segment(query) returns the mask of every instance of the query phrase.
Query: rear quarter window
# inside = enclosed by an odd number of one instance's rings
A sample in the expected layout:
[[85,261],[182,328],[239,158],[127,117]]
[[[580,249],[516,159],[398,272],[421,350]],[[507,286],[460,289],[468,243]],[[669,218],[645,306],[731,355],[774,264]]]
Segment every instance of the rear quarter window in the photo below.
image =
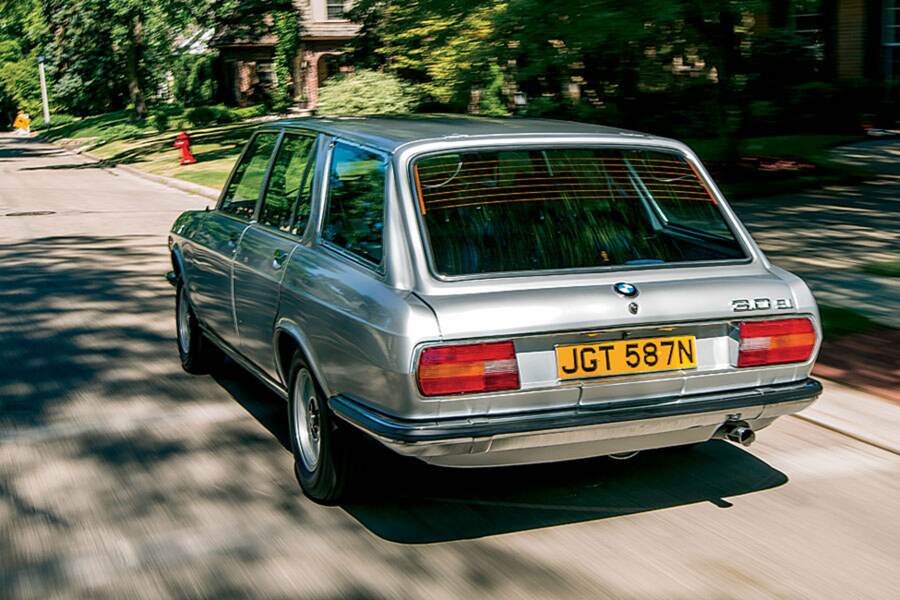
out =
[[385,176],[385,160],[383,156],[362,148],[338,142],[333,150],[328,180],[328,201],[322,233],[323,239],[376,265],[381,263],[383,252]]

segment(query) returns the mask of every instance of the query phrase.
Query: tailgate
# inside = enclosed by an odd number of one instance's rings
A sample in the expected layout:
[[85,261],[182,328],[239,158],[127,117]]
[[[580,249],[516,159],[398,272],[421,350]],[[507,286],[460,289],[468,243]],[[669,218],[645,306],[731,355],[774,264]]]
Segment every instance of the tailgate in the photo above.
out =
[[[637,283],[638,296],[626,297],[614,290],[615,280],[593,285],[422,296],[436,314],[444,341],[511,339],[515,342],[522,392],[541,391],[539,403],[551,407],[699,393],[793,381],[807,376],[812,363],[739,369],[735,366],[738,348],[735,323],[744,319],[814,313],[810,298],[795,298],[795,291],[787,282],[768,272],[760,275],[750,275],[644,281]],[[695,355],[687,368],[657,368],[642,372],[596,377],[584,376],[562,377],[556,349],[579,345],[634,342],[651,338],[691,340]],[[501,394],[481,406],[488,413],[537,407],[533,400],[518,402],[514,394]],[[746,299],[755,310],[742,311]]]

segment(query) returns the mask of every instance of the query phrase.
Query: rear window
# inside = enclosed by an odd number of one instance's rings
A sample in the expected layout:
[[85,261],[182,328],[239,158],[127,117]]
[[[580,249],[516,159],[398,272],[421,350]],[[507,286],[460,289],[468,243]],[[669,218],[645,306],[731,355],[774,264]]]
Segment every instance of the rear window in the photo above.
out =
[[692,165],[678,153],[652,150],[597,148],[506,151],[481,150],[425,156],[414,162],[413,175],[435,270],[442,275],[453,276],[508,272],[648,265],[747,258],[712,195]]

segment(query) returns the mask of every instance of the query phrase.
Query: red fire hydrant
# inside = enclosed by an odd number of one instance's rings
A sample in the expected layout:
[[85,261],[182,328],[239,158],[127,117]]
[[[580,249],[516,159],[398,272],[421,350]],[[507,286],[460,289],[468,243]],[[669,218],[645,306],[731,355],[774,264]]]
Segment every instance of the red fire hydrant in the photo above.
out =
[[181,154],[180,165],[188,165],[198,162],[191,152],[190,148],[191,140],[187,132],[182,131],[176,136],[176,140],[173,146],[181,150]]

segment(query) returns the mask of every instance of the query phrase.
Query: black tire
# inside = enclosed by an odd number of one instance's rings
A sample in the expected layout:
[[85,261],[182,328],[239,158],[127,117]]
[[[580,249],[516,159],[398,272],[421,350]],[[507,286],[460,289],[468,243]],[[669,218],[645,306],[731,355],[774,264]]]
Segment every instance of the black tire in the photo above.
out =
[[[304,493],[312,500],[320,504],[333,505],[348,499],[355,490],[360,476],[358,448],[359,434],[348,425],[339,422],[330,411],[325,396],[303,356],[297,351],[290,365],[288,415],[292,451],[295,459],[295,475]],[[298,403],[303,402],[302,396],[314,396],[315,411],[307,410],[312,402],[302,404],[305,415],[315,414],[313,430],[297,422],[304,418],[309,421],[311,417],[298,414]],[[314,438],[318,441],[317,454],[313,457],[308,449]],[[305,431],[307,442],[302,441],[301,431]],[[301,447],[305,442],[307,450]]]
[[[192,374],[205,374],[210,372],[221,362],[222,356],[220,351],[206,336],[201,329],[185,292],[182,280],[179,278],[176,288],[176,307],[175,311],[176,325],[176,341],[182,366],[185,371]],[[186,330],[186,339],[182,338],[182,329]],[[182,307],[186,312],[182,315]]]

